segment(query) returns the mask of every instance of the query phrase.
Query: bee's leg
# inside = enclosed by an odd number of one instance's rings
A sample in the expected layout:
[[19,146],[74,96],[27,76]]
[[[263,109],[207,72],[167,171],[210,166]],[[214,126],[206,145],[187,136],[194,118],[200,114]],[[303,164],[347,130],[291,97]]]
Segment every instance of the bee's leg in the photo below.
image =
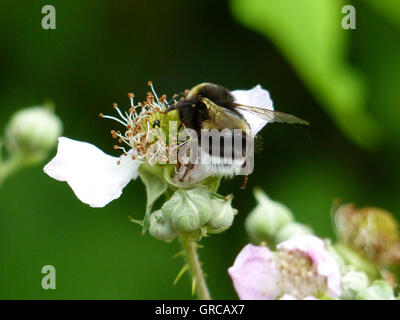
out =
[[244,178],[242,186],[241,185],[240,189],[245,189],[247,185],[248,179],[248,175],[245,175]]
[[194,166],[194,164],[186,164],[184,165],[185,167],[185,171],[183,175],[179,180],[180,182],[184,182],[185,179],[187,175]]

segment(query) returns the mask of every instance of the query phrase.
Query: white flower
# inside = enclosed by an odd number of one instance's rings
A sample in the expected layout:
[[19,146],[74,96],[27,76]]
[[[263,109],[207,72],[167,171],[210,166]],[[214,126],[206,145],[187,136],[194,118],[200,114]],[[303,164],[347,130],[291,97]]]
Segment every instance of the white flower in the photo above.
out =
[[323,241],[315,236],[309,235],[302,235],[290,239],[279,244],[276,252],[270,251],[267,247],[250,245],[245,246],[237,257],[233,266],[228,269],[229,274],[232,278],[235,289],[241,299],[273,300],[278,298],[287,299],[314,299],[321,295],[327,295],[332,298],[337,298],[341,295],[340,270],[339,265],[328,252]]
[[[128,152],[121,146],[115,144],[114,148],[123,150],[123,154],[120,158],[109,156],[95,146],[85,142],[80,142],[63,137],[59,138],[57,155],[44,167],[44,171],[51,177],[60,181],[66,181],[80,200],[93,207],[102,207],[120,196],[124,187],[128,184],[131,179],[135,179],[138,175],[139,166],[143,163],[151,165],[158,163],[166,163],[169,147],[165,140],[159,137],[155,139],[151,134],[155,130],[162,130],[161,126],[157,127],[153,124],[168,122],[170,113],[166,114],[161,112],[167,109],[166,96],[158,98],[150,81],[149,84],[154,94],[149,93],[146,102],[135,106],[133,102],[133,94],[128,94],[132,104],[128,112],[122,112],[114,103],[114,107],[121,118],[117,118],[100,114],[101,117],[112,119],[125,126],[125,132],[112,130],[111,135],[121,143],[124,143],[130,147]],[[269,109],[272,109],[272,102],[267,91],[262,89],[259,85],[250,90],[238,90],[232,92],[237,102]],[[245,111],[241,111],[248,123],[254,136],[267,122]],[[191,175],[197,177],[189,182],[193,183],[200,181],[211,175],[200,163],[198,170],[192,170]]]

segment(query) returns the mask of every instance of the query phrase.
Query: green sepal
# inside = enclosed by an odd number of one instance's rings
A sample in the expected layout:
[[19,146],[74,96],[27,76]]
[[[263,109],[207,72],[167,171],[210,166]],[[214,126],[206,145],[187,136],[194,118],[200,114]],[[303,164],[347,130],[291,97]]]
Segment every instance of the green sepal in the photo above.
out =
[[[143,232],[146,232],[149,226],[149,220],[153,205],[158,198],[167,190],[168,184],[161,178],[159,174],[163,172],[163,168],[154,166],[154,167],[143,165],[141,165],[138,174],[145,186],[146,190],[147,199],[145,216],[142,222]],[[156,172],[160,170],[162,172]],[[139,220],[135,222],[140,222]]]

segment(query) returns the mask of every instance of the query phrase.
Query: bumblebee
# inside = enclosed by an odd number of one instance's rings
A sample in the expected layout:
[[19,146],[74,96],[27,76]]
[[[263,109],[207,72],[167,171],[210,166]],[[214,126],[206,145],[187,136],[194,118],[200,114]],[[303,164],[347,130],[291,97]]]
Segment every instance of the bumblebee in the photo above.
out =
[[[184,127],[195,130],[199,138],[199,145],[204,138],[202,134],[202,129],[223,131],[225,129],[229,129],[233,138],[236,135],[240,136],[242,143],[235,147],[231,142],[231,138],[228,145],[224,136],[221,136],[219,143],[220,154],[212,153],[211,141],[202,145],[202,153],[206,155],[209,162],[207,167],[210,175],[232,175],[238,172],[244,164],[244,156],[253,138],[249,133],[251,129],[250,125],[246,120],[242,112],[247,112],[267,122],[283,122],[293,124],[308,124],[308,122],[292,115],[258,107],[241,104],[236,101],[230,90],[222,86],[210,83],[202,83],[197,85],[190,90],[179,100],[170,105],[166,111],[167,112],[174,110],[178,111],[180,120]],[[232,154],[228,158],[226,154]],[[228,149],[228,152],[223,153]]]

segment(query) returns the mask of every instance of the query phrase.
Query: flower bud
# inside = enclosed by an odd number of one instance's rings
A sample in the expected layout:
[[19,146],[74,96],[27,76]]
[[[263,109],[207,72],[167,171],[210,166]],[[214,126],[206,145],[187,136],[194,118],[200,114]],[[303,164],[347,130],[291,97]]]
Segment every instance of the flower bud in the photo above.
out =
[[352,266],[345,266],[342,271],[342,276],[341,280],[342,292],[341,299],[347,300],[351,300],[355,299],[357,294],[368,287],[369,283],[368,276],[364,272],[358,271]]
[[195,205],[198,210],[200,222],[200,225],[203,226],[209,221],[211,215],[210,198],[210,194],[208,190],[204,188],[194,188],[196,189],[191,189],[186,192],[190,201]]
[[386,282],[382,280],[376,280],[378,281],[374,281],[370,287],[363,289],[360,290],[356,296],[357,301],[358,300],[393,300],[395,299],[392,287]]
[[392,265],[400,261],[400,240],[397,223],[390,213],[378,208],[364,208],[358,209],[352,204],[341,205],[334,216],[337,234],[340,241],[353,249],[377,265],[381,267]]
[[22,151],[28,153],[36,153],[41,154],[46,153],[55,146],[62,131],[62,121],[55,115],[53,111],[46,107],[36,106],[19,111],[13,115],[6,129],[6,143],[11,152]]
[[157,210],[150,215],[150,222],[149,231],[152,236],[157,239],[160,240],[164,241],[169,242],[173,241],[177,236],[177,234],[173,229],[171,226],[169,221],[165,220],[162,214],[161,210]]
[[312,235],[313,233],[310,227],[307,226],[300,223],[295,222],[291,222],[279,229],[274,238],[276,243],[280,243],[281,242],[300,235]]
[[232,196],[231,195],[224,199],[211,199],[211,217],[207,225],[208,229],[207,229],[209,233],[220,233],[226,230],[231,226],[233,222],[234,216],[237,212],[237,210],[232,208],[231,204],[232,200]]
[[252,240],[256,242],[268,241],[274,238],[277,232],[284,226],[293,221],[293,216],[291,212],[287,207],[280,203],[272,200],[261,190],[257,189],[254,193],[258,203],[256,207],[249,215],[246,220],[245,225],[246,230]]
[[161,208],[163,217],[171,222],[172,227],[179,232],[193,232],[198,230],[207,223],[210,218],[211,211],[210,208],[210,199],[208,191],[202,188],[196,188],[189,190],[178,190],[173,195]]

